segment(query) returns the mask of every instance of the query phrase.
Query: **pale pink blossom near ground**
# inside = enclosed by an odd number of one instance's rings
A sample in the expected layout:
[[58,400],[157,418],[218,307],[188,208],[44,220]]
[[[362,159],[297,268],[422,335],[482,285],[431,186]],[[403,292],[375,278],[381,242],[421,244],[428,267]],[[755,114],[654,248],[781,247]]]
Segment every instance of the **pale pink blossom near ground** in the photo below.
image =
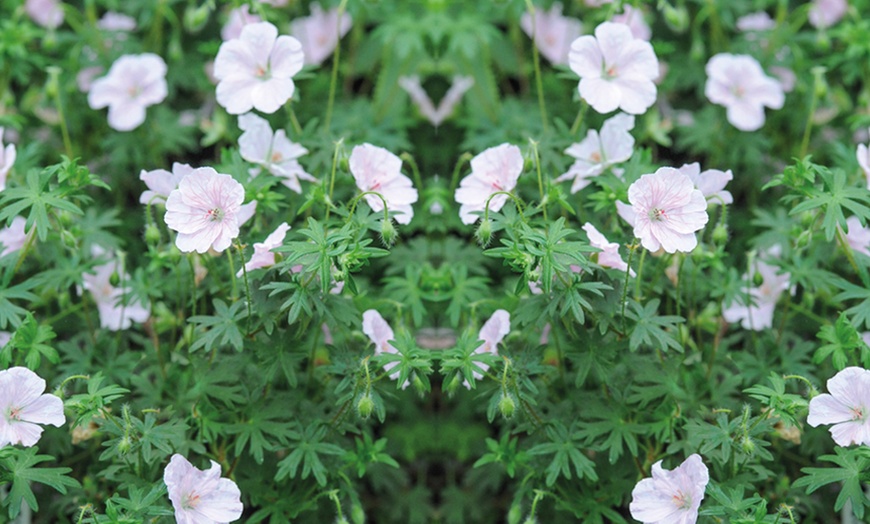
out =
[[604,122],[600,132],[593,130],[589,130],[585,138],[581,142],[570,145],[564,152],[576,159],[567,172],[555,179],[554,183],[573,179],[571,190],[572,194],[588,186],[591,182],[591,178],[599,175],[611,166],[626,161],[631,157],[635,140],[629,131],[634,127],[635,121],[634,116],[619,113]]
[[[858,144],[856,152],[856,158],[865,176],[867,183],[867,188],[870,189],[870,150],[866,144]],[[1,181],[3,172],[2,167],[0,167],[0,179]],[[0,139],[2,139],[2,128],[0,128]],[[14,148],[11,155],[14,161]],[[2,166],[3,162],[0,162],[0,166]]]
[[591,246],[602,250],[593,256],[597,257],[597,264],[602,267],[616,269],[624,273],[627,269],[632,277],[636,276],[634,270],[630,269],[619,253],[619,244],[615,242],[609,242],[591,223],[587,222],[581,227],[587,234]]
[[[730,323],[740,322],[744,329],[759,331],[771,328],[776,305],[782,293],[790,288],[790,273],[777,274],[778,268],[762,260],[756,260],[745,279],[746,285],[741,293],[731,305],[722,310],[723,318]],[[760,286],[751,286],[756,274],[761,274],[762,282]],[[779,250],[772,250],[772,254]]]
[[[272,128],[266,120],[252,113],[247,113],[239,117],[239,127],[245,132],[239,137],[240,153],[242,158],[249,162],[259,165],[281,180],[282,184],[298,194],[303,191],[299,180],[304,180],[313,182],[318,180],[306,172],[297,159],[308,152],[306,148],[289,140],[284,129],[280,129],[273,133]],[[260,169],[252,169],[251,173],[254,177],[259,173]]]
[[214,76],[219,81],[216,92],[217,102],[231,114],[242,114],[254,109],[267,113],[274,113],[294,95],[295,87],[292,77],[303,68],[303,53],[301,44],[297,39],[286,35],[278,36],[278,29],[267,21],[246,25],[238,38],[227,41],[220,46],[214,65]]
[[569,59],[570,68],[581,77],[578,88],[581,96],[599,113],[607,113],[619,109],[630,114],[641,114],[654,104],[657,91],[654,81],[659,75],[659,64],[652,47],[649,42],[635,38],[627,25],[610,22],[604,22],[595,29],[595,36],[587,35],[581,36],[572,43]]
[[46,382],[34,372],[24,367],[15,367],[0,371],[0,448],[10,445],[20,444],[26,447],[34,446],[39,440],[44,429],[38,424],[48,424],[59,427],[65,423],[63,400],[53,394],[44,394]]
[[[397,213],[394,218],[399,224],[409,224],[413,216],[413,209],[411,205],[417,201],[418,194],[410,179],[401,173],[402,165],[401,158],[384,148],[365,143],[354,147],[349,158],[349,168],[360,191],[379,193],[386,202],[388,211]],[[384,207],[383,201],[376,195],[370,194],[363,197],[374,212],[383,211]]]
[[859,217],[852,216],[847,219],[847,227],[848,231],[845,236],[846,241],[853,250],[870,257],[870,228],[862,226]]
[[705,87],[705,95],[713,103],[726,107],[728,121],[741,131],[753,131],[761,128],[765,121],[764,107],[779,109],[784,105],[783,87],[780,82],[766,75],[757,61],[749,55],[734,55],[726,53],[721,53],[712,57],[706,65],[707,81]]
[[[394,340],[394,333],[391,327],[377,310],[371,309],[363,312],[362,329],[364,334],[368,336],[371,342],[375,344],[375,355],[387,353],[396,354],[401,353],[389,342]],[[393,361],[384,365],[384,371],[388,372],[399,365],[399,361]],[[398,379],[400,372],[397,371],[389,376],[393,380]],[[401,388],[406,389],[411,382],[406,381]]]
[[0,126],[0,192],[5,188],[8,175],[16,159],[17,155],[16,145],[10,143],[3,147],[3,140],[4,128]]
[[614,16],[611,20],[613,22],[627,25],[631,30],[633,36],[638,39],[646,41],[650,41],[652,35],[650,27],[644,19],[644,12],[640,9],[635,8],[629,4],[625,4],[623,12]]
[[209,524],[228,523],[241,518],[244,509],[241,500],[241,493],[236,483],[229,479],[221,478],[221,466],[211,459],[209,470],[201,470],[192,465],[187,459],[178,454],[174,454],[165,469],[163,479],[173,506],[177,524]]
[[[500,309],[495,311],[492,315],[484,324],[479,331],[478,340],[482,342],[473,352],[473,354],[481,354],[485,353],[498,354],[497,345],[510,333],[510,315],[506,310]],[[476,362],[475,365],[479,367],[485,372],[489,369],[489,365],[483,362]],[[477,380],[483,379],[483,375],[473,370],[473,377]],[[466,379],[463,384],[470,389],[470,384]]]
[[632,499],[629,508],[633,518],[646,524],[696,524],[700,505],[705,495],[706,486],[709,481],[709,471],[699,454],[692,454],[679,466],[672,470],[663,470],[661,460],[652,465],[651,478],[644,478],[637,484],[632,492]]
[[860,445],[870,445],[870,371],[857,367],[847,367],[827,381],[828,393],[818,395],[810,400],[807,423],[811,426],[834,424],[829,430],[835,443],[841,446]]
[[27,237],[25,231],[26,219],[20,215],[13,218],[11,225],[7,227],[0,228],[0,244],[3,248],[0,254],[0,258],[20,250],[25,244]]
[[[244,267],[244,271],[250,271],[261,268],[269,267],[275,264],[275,254],[272,250],[283,245],[283,242],[287,232],[292,227],[285,222],[277,227],[263,242],[253,244],[254,252],[249,260]],[[237,277],[243,276],[243,270],[239,269]]]
[[82,69],[76,74],[76,84],[79,90],[83,93],[88,93],[93,85],[94,80],[104,72],[104,68],[101,66],[90,66]]
[[543,56],[553,64],[568,64],[568,55],[573,41],[582,34],[582,25],[578,19],[562,16],[562,4],[557,2],[553,4],[548,12],[535,6],[534,16],[526,10],[521,17],[520,22],[521,28],[530,38],[534,38],[534,42]]
[[808,15],[808,20],[810,24],[817,28],[822,29],[829,27],[837,23],[845,14],[848,9],[848,4],[847,0],[813,0]]
[[217,173],[212,167],[201,167],[194,170],[180,181],[178,188],[171,192],[166,202],[165,222],[169,228],[177,231],[176,246],[183,252],[195,251],[203,253],[212,248],[219,252],[224,251],[239,234],[239,219],[238,215],[244,196],[244,187],[229,175]]
[[415,104],[423,117],[430,121],[436,127],[451,116],[466,91],[472,87],[474,83],[473,77],[453,76],[452,84],[439,103],[437,108],[423,88],[418,75],[399,77],[399,84]]
[[140,203],[148,205],[154,205],[164,203],[172,191],[176,189],[183,178],[195,170],[190,165],[174,162],[172,168],[172,172],[162,169],[158,169],[149,171],[141,170],[139,178],[145,183],[147,188],[140,196]]
[[27,0],[25,3],[25,10],[30,18],[36,23],[41,26],[50,29],[54,29],[60,26],[64,20],[63,4],[58,0]]
[[489,200],[489,211],[498,211],[503,207],[509,197],[504,194],[492,195],[497,192],[511,192],[515,187],[524,167],[524,161],[519,147],[506,143],[485,150],[471,159],[471,173],[462,179],[459,186],[455,192],[455,201],[461,204],[459,214],[462,221],[466,225],[475,223],[479,216],[473,212],[481,212],[481,217]]
[[671,167],[662,167],[652,174],[644,175],[629,187],[628,196],[634,215],[634,235],[641,240],[643,247],[654,252],[661,248],[671,254],[677,251],[690,252],[698,245],[695,232],[703,228],[709,219],[706,200],[688,176]]
[[118,12],[108,11],[101,18],[98,22],[97,27],[105,31],[114,32],[130,32],[136,29],[136,23],[135,19],[127,15]]
[[112,65],[107,75],[94,81],[88,94],[88,104],[93,109],[101,109],[108,106],[108,124],[114,129],[120,131],[130,131],[145,122],[146,107],[162,102],[167,97],[167,85],[166,78],[167,66],[160,56],[150,53],[137,55],[125,55],[117,59]]
[[737,19],[736,25],[737,29],[743,32],[757,32],[770,30],[776,28],[776,23],[767,12],[759,11],[742,16]]
[[729,204],[733,203],[733,197],[730,192],[724,189],[727,184],[733,179],[733,174],[730,169],[724,172],[720,170],[711,169],[701,172],[699,163],[696,162],[683,165],[677,170],[689,177],[697,189],[701,191],[703,195],[707,200],[709,205],[722,204]]
[[[94,274],[86,273],[82,275],[82,287],[91,293],[99,314],[101,327],[112,331],[116,331],[130,328],[133,322],[142,323],[148,320],[150,316],[150,306],[142,303],[138,300],[129,299],[125,305],[124,298],[132,291],[131,287],[122,284],[129,280],[129,275],[120,268],[117,262],[113,261],[94,267]],[[111,278],[114,273],[118,273],[121,287],[116,287],[111,284]]]
[[224,42],[239,38],[244,27],[250,24],[259,23],[263,21],[259,15],[250,13],[250,7],[248,3],[233,9],[229,13],[227,21],[221,30],[221,37]]
[[350,13],[344,12],[339,21],[338,8],[333,8],[326,11],[317,3],[311,3],[311,16],[298,18],[291,22],[290,33],[301,42],[305,57],[305,64],[319,65],[333,53],[340,40],[350,29],[352,25],[352,19]]

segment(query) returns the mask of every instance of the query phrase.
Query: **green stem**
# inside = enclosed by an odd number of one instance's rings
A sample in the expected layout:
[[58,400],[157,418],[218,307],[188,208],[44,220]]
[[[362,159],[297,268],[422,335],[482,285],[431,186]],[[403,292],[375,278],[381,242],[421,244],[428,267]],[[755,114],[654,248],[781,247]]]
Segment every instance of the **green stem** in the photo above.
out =
[[57,109],[65,151],[71,161],[74,157],[73,150],[63,109],[60,93],[59,75],[62,70],[56,66],[49,66],[47,70],[49,77],[47,90],[54,100],[56,111]]
[[635,300],[640,301],[641,295],[641,276],[643,272],[645,257],[648,250],[644,249],[641,254],[639,265],[636,278],[635,295]]
[[247,316],[246,327],[246,333],[250,333],[250,324],[252,315],[251,294],[247,271],[246,265],[244,260],[243,249],[240,243],[237,240],[236,245],[238,252],[242,269],[246,295]]
[[812,73],[814,78],[812,90],[813,89],[809,112],[806,123],[800,149],[799,158],[803,159],[807,154],[811,132],[813,125],[813,116],[817,106],[819,95],[824,79],[825,68],[820,66],[812,67]]
[[487,199],[485,205],[484,216],[484,220],[488,220],[489,209],[490,201],[497,195],[503,194],[508,196],[514,201],[518,208],[518,210],[524,223],[525,221],[524,213],[522,205],[520,201],[516,196],[509,192],[503,191],[496,191],[491,194]]
[[[337,44],[335,51],[333,61],[333,66],[331,76],[330,88],[326,114],[324,122],[324,129],[327,135],[329,133],[335,97],[341,46]],[[347,4],[347,0],[342,0],[338,8],[337,13],[336,34],[340,36],[340,24]]]
[[327,208],[324,223],[328,226],[329,217],[332,205],[332,199],[339,154],[343,143],[344,138],[340,138],[335,144],[328,192],[327,197]]
[[622,328],[623,333],[627,333],[625,310],[626,310],[628,285],[631,268],[631,264],[634,253],[637,248],[637,244],[633,243],[629,248],[627,267],[625,273],[623,291],[621,301],[621,306]]
[[389,214],[386,200],[380,193],[371,191],[366,191],[356,196],[352,201],[349,214],[348,215],[348,221],[352,217],[358,202],[361,198],[367,195],[374,195],[380,198],[383,204],[384,220],[389,220]]
[[585,100],[581,99],[580,102],[581,106],[576,117],[574,122],[571,127],[570,131],[570,135],[573,136],[577,133],[581,124],[584,119],[588,104],[586,104]]
[[541,200],[540,204],[542,209],[544,220],[547,220],[547,210],[546,205],[547,201],[545,193],[544,195],[543,179],[538,149],[538,143],[530,138],[529,140],[532,148],[536,167],[540,198]]
[[415,182],[418,190],[422,190],[423,186],[422,179],[416,162],[414,158],[411,154],[407,152],[403,152],[400,156],[401,159],[407,162],[411,167]]
[[474,157],[468,152],[464,152],[459,158],[456,164],[452,175],[450,187],[449,189],[450,193],[454,192],[457,186],[458,182],[459,173],[464,163],[469,161]]
[[232,289],[231,294],[234,303],[238,298],[238,294],[236,273],[234,267],[234,262],[232,253],[232,249],[227,251],[227,256],[230,268],[231,286]]
[[542,122],[542,128],[544,133],[548,133],[547,115],[542,83],[539,52],[536,43],[536,10],[533,5],[531,0],[525,0],[526,6],[532,20],[532,29],[533,27],[532,37],[533,45],[532,45],[534,69],[535,73],[537,93]]

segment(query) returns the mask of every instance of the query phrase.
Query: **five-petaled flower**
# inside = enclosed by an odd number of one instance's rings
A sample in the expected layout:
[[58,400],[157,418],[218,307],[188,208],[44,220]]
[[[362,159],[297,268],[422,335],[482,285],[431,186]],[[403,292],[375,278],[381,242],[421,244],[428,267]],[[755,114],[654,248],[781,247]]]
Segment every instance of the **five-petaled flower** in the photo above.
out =
[[587,35],[581,36],[572,43],[569,59],[570,68],[582,78],[579,84],[580,96],[585,100],[599,113],[608,113],[618,108],[627,113],[634,114],[643,114],[655,101],[657,92],[654,80],[660,75],[658,61],[650,43],[634,37],[629,27],[622,23],[604,22],[595,29],[595,36]]
[[[272,174],[282,179],[281,184],[298,193],[303,192],[299,180],[314,181],[318,180],[306,172],[297,159],[308,152],[306,148],[291,141],[282,128],[273,133],[268,121],[252,113],[247,113],[239,117],[239,127],[245,132],[239,137],[240,155],[247,161],[260,165]],[[259,173],[259,169],[252,169],[251,173],[254,177]]]
[[583,189],[590,184],[590,179],[602,173],[610,166],[626,161],[631,157],[635,140],[629,131],[634,127],[634,117],[621,113],[605,121],[600,132],[593,130],[589,130],[586,137],[581,142],[570,145],[564,152],[576,159],[567,172],[556,179],[555,183],[573,179],[571,190],[572,194]]
[[808,13],[808,20],[810,24],[817,28],[822,29],[829,27],[835,24],[844,16],[848,9],[848,4],[847,0],[813,0],[812,4]]
[[677,170],[688,176],[692,181],[696,188],[700,190],[710,205],[721,204],[731,204],[733,201],[733,197],[730,192],[724,189],[728,182],[733,179],[733,174],[730,170],[724,171],[713,169],[709,169],[701,172],[699,163],[695,162],[690,164],[685,164]]
[[10,445],[20,444],[26,447],[34,446],[40,439],[43,429],[37,424],[49,424],[59,427],[65,423],[62,400],[55,395],[45,394],[46,382],[34,372],[24,367],[14,367],[0,372],[0,448]]
[[562,16],[562,4],[557,2],[553,4],[548,12],[535,6],[534,13],[525,12],[521,17],[520,26],[529,37],[534,37],[534,41],[542,55],[553,64],[566,64],[571,44],[581,33],[582,26],[578,19]]
[[296,19],[291,22],[291,34],[301,42],[306,64],[318,65],[331,55],[337,46],[340,38],[348,32],[352,24],[352,19],[350,13],[344,12],[339,20],[337,7],[324,11],[320,5],[316,3],[310,4],[311,16]]
[[301,44],[297,39],[286,35],[278,36],[278,29],[268,21],[245,25],[239,38],[224,42],[220,47],[214,63],[214,76],[219,81],[216,92],[217,102],[231,114],[243,114],[254,108],[265,113],[274,113],[294,95],[295,87],[292,77],[303,68],[303,53]]
[[87,96],[89,105],[93,110],[108,107],[108,122],[111,127],[119,131],[130,131],[145,122],[146,107],[159,103],[167,97],[166,64],[160,56],[150,53],[137,55],[125,55],[117,59],[112,65],[107,75],[94,81]]
[[239,213],[244,196],[244,187],[229,175],[217,173],[212,167],[201,167],[194,170],[180,181],[178,188],[170,193],[166,202],[166,210],[165,221],[168,227],[178,232],[175,245],[183,252],[196,251],[203,254],[211,247],[220,252],[226,249],[239,234]]
[[15,145],[10,143],[3,147],[3,140],[4,128],[0,126],[0,191],[5,190],[6,181],[9,173],[16,159],[17,154]]
[[519,147],[504,142],[504,144],[486,149],[471,159],[471,173],[463,178],[455,192],[455,201],[461,204],[459,214],[463,224],[473,224],[478,218],[477,212],[483,212],[487,206],[490,211],[498,211],[503,207],[509,197],[505,195],[515,188],[519,177],[523,171],[524,161]]
[[55,29],[63,23],[64,19],[64,12],[61,0],[26,0],[25,5],[25,10],[28,15],[34,22],[43,27],[50,29]]
[[[263,242],[254,244],[254,252],[251,258],[244,266],[244,271],[250,271],[260,268],[269,267],[275,264],[275,254],[272,250],[283,245],[283,242],[287,232],[291,227],[285,222],[277,227]],[[236,275],[239,277],[243,276],[243,271],[241,268]]]
[[413,209],[411,205],[417,201],[418,194],[410,179],[401,173],[402,162],[399,157],[384,148],[365,143],[354,147],[349,158],[349,169],[355,180],[357,187],[366,194],[364,198],[373,211],[380,212],[385,208],[382,199],[373,193],[378,193],[386,202],[388,211],[397,213],[394,219],[401,224],[408,224],[413,217]]
[[209,470],[199,470],[180,454],[174,454],[164,471],[164,481],[175,512],[177,524],[216,524],[232,522],[240,518],[243,511],[243,505],[241,501],[241,493],[236,483],[229,479],[221,478],[221,466],[212,460]]
[[712,57],[706,65],[707,81],[705,87],[705,95],[712,102],[726,107],[728,121],[741,131],[753,131],[761,128],[765,121],[764,106],[779,110],[784,104],[783,85],[778,81],[766,75],[757,60],[750,56],[721,53]]
[[632,492],[632,500],[629,507],[632,517],[646,524],[693,524],[697,522],[699,508],[705,494],[705,490],[709,480],[709,471],[698,454],[692,454],[679,466],[672,470],[662,469],[661,460],[652,465],[652,477],[643,479],[637,484]]
[[829,430],[835,443],[841,446],[857,445],[870,445],[870,371],[857,367],[847,367],[826,382],[829,393],[819,395],[810,400],[807,423],[814,427],[824,424],[834,424]]
[[644,175],[629,187],[628,196],[634,215],[634,235],[641,240],[643,247],[651,251],[656,251],[662,248],[668,253],[692,251],[697,245],[697,239],[694,233],[705,226],[709,218],[706,211],[707,203],[701,191],[697,189],[690,178],[676,169],[669,167],[662,167],[652,174]]

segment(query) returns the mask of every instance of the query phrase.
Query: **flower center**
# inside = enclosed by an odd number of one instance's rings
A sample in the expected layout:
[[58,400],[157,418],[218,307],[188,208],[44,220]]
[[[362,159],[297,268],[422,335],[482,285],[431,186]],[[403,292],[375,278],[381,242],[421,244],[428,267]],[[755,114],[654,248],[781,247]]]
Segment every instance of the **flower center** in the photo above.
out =
[[20,416],[21,408],[11,407],[10,406],[7,416],[7,421],[18,420],[20,420]]
[[132,98],[136,98],[140,95],[142,90],[140,86],[136,85],[138,86],[132,86],[127,89],[128,95]]
[[671,500],[678,509],[688,509],[691,505],[691,497],[679,490],[674,495]]
[[257,65],[254,72],[255,76],[258,78],[264,79],[268,74],[268,67],[266,66]]
[[854,421],[863,421],[865,418],[865,410],[863,406],[851,407],[852,419]]
[[194,491],[184,495],[182,499],[182,508],[187,510],[191,509],[195,509],[199,504],[201,500],[200,495]]
[[745,95],[745,90],[743,86],[738,85],[736,86],[732,86],[731,91],[732,95],[733,95],[737,98],[741,98]]
[[271,157],[271,161],[274,163],[277,163],[283,160],[283,155],[279,152],[274,152]]
[[616,65],[611,65],[610,67],[606,67],[603,72],[605,80],[609,80],[615,78],[618,74],[618,69]]
[[224,211],[220,208],[216,208],[206,211],[206,217],[208,221],[215,222],[221,222],[225,215]]
[[650,221],[657,222],[661,222],[667,219],[666,210],[659,208],[653,208],[648,212],[648,216]]
[[589,159],[596,163],[600,163],[602,159],[602,155],[598,152],[592,152]]

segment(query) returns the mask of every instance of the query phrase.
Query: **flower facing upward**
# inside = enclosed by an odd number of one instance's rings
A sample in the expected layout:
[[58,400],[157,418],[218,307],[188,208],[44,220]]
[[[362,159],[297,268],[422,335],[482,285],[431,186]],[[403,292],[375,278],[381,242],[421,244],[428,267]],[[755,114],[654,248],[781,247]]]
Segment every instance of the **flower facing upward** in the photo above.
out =
[[571,44],[581,33],[581,24],[579,20],[573,18],[562,16],[562,3],[555,3],[548,12],[535,6],[534,25],[531,13],[525,12],[521,17],[520,26],[529,37],[534,37],[534,42],[543,56],[553,64],[567,64]]
[[94,81],[88,94],[88,105],[93,109],[109,108],[108,121],[110,127],[119,131],[129,131],[144,123],[147,107],[163,101],[167,97],[166,64],[160,56],[150,53],[137,55],[124,55],[113,63],[107,75]]
[[49,424],[59,427],[65,423],[62,400],[55,395],[45,394],[46,382],[34,372],[24,367],[14,367],[0,372],[0,448],[10,445],[20,444],[26,447],[34,446],[40,438],[43,430],[38,424]]
[[459,214],[463,224],[473,224],[479,217],[473,212],[484,212],[488,200],[490,211],[498,211],[503,207],[509,197],[504,194],[492,195],[497,192],[510,192],[515,188],[519,177],[524,167],[524,161],[519,147],[505,143],[498,146],[489,148],[475,156],[471,161],[471,173],[463,178],[455,192],[455,201],[461,204]]
[[[90,291],[99,313],[101,327],[113,331],[128,329],[134,321],[140,323],[147,321],[150,316],[150,307],[137,300],[124,303],[124,296],[129,294],[131,290],[130,286],[118,287],[111,285],[112,274],[119,273],[118,263],[110,262],[94,267],[94,274],[86,273],[82,275],[82,286],[85,290]],[[120,272],[120,278],[122,282],[129,280],[129,276],[124,272]]]
[[733,178],[732,170],[724,171],[712,169],[701,172],[699,163],[695,163],[682,165],[678,170],[689,177],[697,189],[701,191],[703,195],[711,205],[716,204],[729,204],[733,203],[733,198],[730,192],[723,189]]
[[291,24],[291,34],[301,42],[306,64],[318,65],[331,55],[337,46],[340,38],[348,32],[352,24],[351,14],[343,12],[340,22],[338,16],[338,8],[333,8],[325,12],[318,3],[311,3],[311,16],[295,19]]
[[[371,342],[375,344],[375,355],[387,353],[397,354],[401,353],[389,342],[394,340],[394,332],[390,326],[377,310],[371,309],[363,313],[362,329],[364,334],[368,336]],[[388,372],[400,363],[397,361],[393,361],[384,365],[384,370]],[[396,380],[401,372],[397,371],[390,375],[390,379]],[[404,388],[411,384],[407,380],[403,387]]]
[[[271,266],[275,264],[275,254],[272,249],[282,246],[287,231],[291,228],[285,221],[261,243],[254,243],[254,253],[251,258],[244,266],[245,271],[251,271],[255,269],[267,267]],[[243,270],[239,269],[237,277],[243,276]]]
[[[413,209],[411,205],[418,200],[418,194],[410,179],[401,173],[402,162],[400,158],[384,148],[365,143],[354,147],[349,158],[349,169],[355,180],[357,187],[364,192],[379,193],[386,202],[389,211],[398,213],[394,218],[399,224],[408,224],[413,217]],[[379,212],[384,209],[383,201],[377,195],[369,194],[364,197],[373,211]]]
[[632,492],[632,500],[629,508],[633,518],[647,524],[696,524],[699,508],[709,481],[709,471],[698,454],[692,454],[679,466],[672,470],[666,470],[661,467],[661,460],[652,465],[652,477],[643,479],[637,484]]
[[579,84],[580,96],[585,100],[599,113],[608,113],[618,108],[627,113],[634,114],[643,114],[656,100],[656,87],[653,81],[659,76],[659,64],[652,47],[649,42],[635,38],[627,25],[610,22],[604,22],[595,29],[595,36],[585,35],[578,38],[572,43],[569,59],[570,68],[582,78]]
[[817,28],[822,29],[832,26],[842,18],[848,9],[848,4],[847,0],[813,0],[812,5],[809,10],[808,17],[810,24]]
[[171,192],[176,189],[183,178],[195,170],[187,164],[183,164],[175,162],[172,167],[172,172],[160,169],[149,171],[141,170],[139,178],[145,183],[148,189],[140,195],[140,203],[145,204],[152,204],[165,203],[166,199]]
[[631,276],[636,276],[634,270],[628,268],[627,264],[622,258],[619,253],[619,244],[614,242],[609,242],[592,224],[587,222],[581,228],[586,232],[589,239],[590,245],[601,250],[597,255],[597,264],[603,267],[612,268],[625,272],[628,269]]
[[294,95],[295,87],[292,77],[303,68],[303,53],[301,43],[291,36],[284,35],[278,36],[277,27],[267,22],[245,25],[238,38],[225,42],[220,46],[214,65],[214,76],[219,81],[216,92],[217,102],[231,114],[243,114],[254,108],[265,113],[272,113],[276,111]]
[[[274,175],[282,179],[282,184],[299,194],[303,191],[299,180],[314,181],[318,180],[306,172],[297,159],[309,151],[305,148],[289,140],[285,131],[281,129],[274,133],[266,120],[252,113],[247,113],[239,117],[239,127],[244,131],[239,139],[240,151],[241,156],[246,160],[261,166]],[[255,176],[259,169],[251,171]]]
[[194,170],[181,180],[177,189],[173,190],[167,199],[165,220],[168,227],[178,232],[175,245],[183,252],[196,251],[202,254],[212,247],[218,252],[225,250],[239,234],[239,220],[238,215],[244,196],[244,187],[229,175],[219,174],[211,167],[201,167]]
[[765,121],[764,106],[778,110],[784,105],[784,94],[782,84],[773,78],[766,76],[759,63],[752,56],[721,53],[712,57],[706,65],[707,81],[705,87],[705,95],[712,102],[726,107],[728,121],[741,131],[753,131],[762,127]]
[[589,130],[585,139],[578,143],[573,144],[564,152],[576,159],[567,172],[556,179],[555,182],[574,179],[571,189],[572,194],[588,186],[591,178],[599,175],[612,165],[626,161],[631,157],[635,141],[629,131],[634,127],[634,117],[626,114],[620,113],[604,122],[600,133],[594,130]]
[[16,159],[17,153],[15,145],[10,143],[3,147],[3,141],[4,128],[0,126],[0,191],[5,190],[6,181],[8,174],[12,167]]
[[656,251],[661,248],[669,253],[692,251],[697,245],[697,239],[694,233],[705,226],[709,218],[706,211],[707,203],[701,191],[697,189],[689,177],[675,169],[670,167],[661,167],[653,174],[644,175],[629,187],[628,196],[634,215],[634,235],[641,240],[643,247],[651,251]]
[[211,467],[207,470],[200,470],[179,454],[174,454],[164,471],[164,482],[174,509],[177,524],[214,524],[231,522],[240,518],[243,511],[243,505],[240,499],[241,493],[236,483],[229,479],[221,478],[221,467],[216,461],[210,461]]
[[847,367],[826,382],[829,393],[816,396],[809,402],[808,424],[814,427],[824,424],[833,424],[830,430],[834,442],[840,446],[859,445],[870,445],[870,371],[857,367]]

